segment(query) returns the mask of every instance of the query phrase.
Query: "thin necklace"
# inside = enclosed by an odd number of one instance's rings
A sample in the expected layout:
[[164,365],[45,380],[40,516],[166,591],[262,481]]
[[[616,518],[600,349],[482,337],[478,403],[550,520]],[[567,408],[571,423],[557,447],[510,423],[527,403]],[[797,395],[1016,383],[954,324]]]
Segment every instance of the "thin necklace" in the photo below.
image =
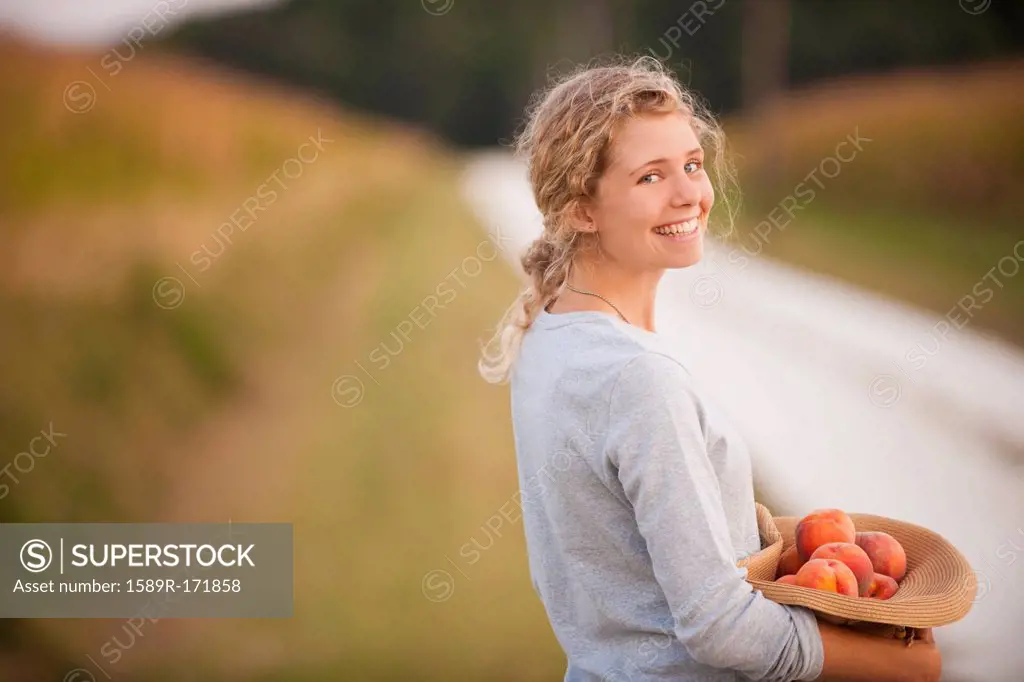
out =
[[610,305],[618,314],[626,324],[630,324],[628,321],[618,308],[607,299],[599,294],[592,292],[580,290],[567,283],[566,282],[566,287],[576,293],[598,297]]

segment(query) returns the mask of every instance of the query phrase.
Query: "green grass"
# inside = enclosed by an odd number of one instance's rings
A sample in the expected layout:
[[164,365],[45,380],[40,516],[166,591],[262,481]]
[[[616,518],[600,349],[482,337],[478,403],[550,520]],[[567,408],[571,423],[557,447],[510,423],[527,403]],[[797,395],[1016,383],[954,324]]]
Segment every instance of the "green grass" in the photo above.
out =
[[[356,314],[361,323],[351,326],[329,356],[310,360],[323,363],[308,391],[306,409],[322,412],[318,430],[297,436],[291,456],[299,473],[290,510],[303,542],[296,547],[296,620],[286,624],[258,624],[252,628],[284,639],[296,651],[306,651],[323,672],[306,671],[301,655],[274,679],[334,680],[340,675],[381,679],[546,679],[564,673],[564,660],[529,581],[522,527],[513,524],[464,578],[447,561],[475,532],[518,488],[506,399],[507,389],[488,386],[475,374],[476,343],[501,312],[494,304],[513,295],[518,284],[502,261],[486,264],[477,277],[463,277],[466,287],[422,329],[416,327],[386,370],[377,368],[368,357],[384,341],[397,350],[392,333],[480,243],[483,234],[458,201],[453,168],[437,168],[396,203],[388,191],[364,194],[351,217],[376,229],[362,233],[363,248],[377,255],[373,268],[381,273]],[[362,402],[348,409],[335,405],[328,394],[333,379],[342,373],[360,376],[366,384]],[[429,602],[421,591],[425,573],[444,567],[458,578],[452,598],[442,603]],[[357,362],[374,376],[364,375]]]
[[[237,373],[222,344],[224,339],[211,320],[217,313],[196,307],[175,317],[151,304],[160,314],[140,319],[130,287],[119,299],[100,304],[23,296],[0,296],[3,325],[19,332],[0,339],[0,371],[5,377],[3,402],[17,406],[17,411],[2,411],[0,429],[7,449],[13,452],[52,421],[57,431],[69,434],[24,482],[0,503],[0,520],[30,517],[39,522],[96,519],[128,519],[140,512],[128,500],[157,502],[161,496],[160,481],[147,459],[158,456],[174,432],[186,432],[201,422],[210,408],[229,396]],[[44,503],[53,497],[61,500],[57,506]]]
[[[882,77],[857,77],[787,93],[767,110],[726,123],[736,152],[748,206],[745,222],[749,230],[803,183],[817,195],[784,231],[770,234],[764,253],[818,272],[831,274],[945,316],[1023,237],[1019,186],[1024,182],[1024,128],[1018,123],[1024,113],[1019,61],[974,65],[931,72],[898,72]],[[1011,277],[980,310],[973,310],[972,329],[991,331],[1024,347],[1024,277]],[[740,231],[753,251],[757,243]],[[950,106],[949,92],[956,91],[956,104]],[[818,186],[807,175],[817,169]],[[793,197],[804,204],[808,194]],[[860,137],[856,147],[849,140]]]
[[[218,190],[233,182],[251,183],[265,178],[287,158],[295,154],[297,145],[275,123],[279,122],[257,106],[234,119],[232,127],[211,136],[203,111],[181,102],[147,93],[132,101],[131,92],[140,86],[130,80],[120,79],[112,93],[100,91],[94,108],[78,114],[63,109],[60,88],[54,90],[48,54],[23,55],[25,68],[0,78],[0,151],[5,162],[0,166],[0,210],[10,218],[27,218],[55,207],[96,208],[112,205],[138,205],[158,194],[185,202],[216,195]],[[144,61],[129,73],[135,80],[164,80],[167,76]],[[168,89],[177,90],[188,86],[173,82]],[[180,139],[168,142],[171,135]]]
[[[765,219],[772,207],[748,210],[743,229],[736,235],[736,244],[753,252],[762,244],[766,255],[815,271],[833,275],[871,290],[929,309],[939,317],[949,313],[965,295],[972,294],[976,285],[991,288],[992,295],[974,296],[979,307],[972,310],[971,329],[993,333],[1024,347],[1024,271],[1008,278],[997,270],[984,279],[1003,257],[1012,256],[1014,246],[1024,235],[1013,223],[981,219],[969,224],[946,217],[880,209],[874,211],[830,205],[818,200],[797,213],[783,230],[772,229],[765,240],[751,233],[751,226]],[[963,313],[951,313],[962,320]],[[1013,272],[1005,263],[1004,271]]]
[[[152,521],[187,502],[189,514],[295,522],[296,616],[288,620],[165,621],[156,626],[121,665],[133,679],[249,680],[422,679],[551,679],[564,673],[564,659],[530,584],[522,527],[512,523],[443,603],[430,602],[421,592],[424,574],[442,567],[518,489],[506,388],[489,386],[475,373],[479,339],[488,334],[519,285],[501,259],[452,285],[457,295],[418,329],[386,370],[376,370],[368,356],[475,250],[484,236],[458,196],[458,163],[437,147],[291,101],[271,102],[241,88],[217,91],[213,121],[185,104],[204,78],[168,80],[140,58],[88,114],[74,116],[60,107],[65,76],[42,55],[30,54],[25,71],[1,79],[0,92],[17,104],[0,113],[5,167],[0,173],[1,240],[13,255],[26,243],[55,244],[61,251],[0,284],[0,327],[17,333],[0,334],[0,436],[11,453],[51,421],[69,437],[0,504],[1,521]],[[175,268],[321,124],[336,144],[200,277],[200,287],[186,281],[185,301],[171,311],[153,302],[153,284]],[[17,639],[0,631],[0,648],[45,652],[55,680],[80,663],[117,621],[27,621],[19,624]],[[360,405],[346,411],[331,399],[331,384],[339,374],[358,373],[357,361],[376,373]],[[67,254],[92,253],[103,268],[61,267]],[[270,657],[248,669],[253,646]]]
[[[306,414],[312,427],[293,433],[286,452],[262,449],[205,454],[239,459],[239,466],[259,467],[285,459],[296,480],[284,499],[264,501],[267,513],[296,524],[296,617],[290,620],[206,622],[198,651],[166,653],[139,672],[141,680],[188,674],[199,680],[231,680],[223,652],[260,636],[288,644],[276,679],[326,680],[351,675],[381,679],[547,679],[564,673],[564,659],[530,584],[521,524],[508,525],[492,548],[462,576],[448,562],[471,537],[482,538],[481,527],[518,489],[505,387],[490,387],[476,375],[477,340],[486,335],[519,285],[502,259],[484,263],[479,275],[460,273],[464,287],[449,276],[485,237],[457,196],[455,164],[435,160],[430,166],[391,170],[347,204],[306,210],[300,195],[217,261],[198,292],[191,292],[179,309],[164,311],[150,301],[152,283],[170,267],[141,260],[112,306],[28,299],[4,307],[6,320],[29,332],[4,350],[14,382],[8,392],[41,377],[40,393],[21,399],[27,425],[48,406],[61,405],[76,436],[75,456],[32,483],[40,501],[59,494],[66,502],[51,513],[56,518],[75,508],[74,520],[141,518],[137,497],[159,504],[171,490],[162,484],[160,459],[173,458],[177,470],[203,476],[200,453],[180,449],[184,438],[229,406],[264,351],[316,339],[292,356],[288,372],[302,377],[302,390],[286,407],[291,414]],[[383,342],[397,348],[391,334],[445,280],[457,293],[422,329],[415,327],[387,370],[377,370],[368,355]],[[374,373],[361,404],[349,411],[333,403],[329,388],[338,374],[360,374],[356,361]],[[445,567],[457,577],[456,591],[449,601],[434,604],[423,596],[421,584],[427,571]],[[131,461],[134,498],[116,494],[129,484],[113,471]],[[41,510],[21,496],[19,509],[38,519]],[[392,181],[406,186],[402,201],[395,201]],[[45,368],[52,357],[67,357],[61,366]],[[147,441],[156,434],[166,435],[160,448]]]
[[170,189],[186,197],[197,194],[208,179],[198,164],[185,161],[172,161],[160,154],[152,138],[141,129],[122,125],[108,118],[94,115],[84,115],[66,122],[59,132],[44,130],[40,124],[48,103],[25,100],[10,100],[17,104],[1,119],[7,134],[0,144],[5,153],[4,171],[0,171],[0,206],[5,212],[23,215],[52,206],[57,202],[81,206],[97,206],[113,202],[139,201],[155,188]]

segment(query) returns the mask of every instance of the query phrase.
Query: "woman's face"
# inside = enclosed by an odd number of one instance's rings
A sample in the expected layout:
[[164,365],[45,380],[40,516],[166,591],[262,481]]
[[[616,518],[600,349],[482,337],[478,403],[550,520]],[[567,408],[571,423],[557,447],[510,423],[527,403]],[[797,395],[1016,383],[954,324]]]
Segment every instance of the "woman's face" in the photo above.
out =
[[[714,192],[703,167],[704,153],[686,116],[680,113],[646,115],[631,119],[618,128],[612,142],[608,165],[598,181],[595,196],[586,201],[585,211],[591,222],[589,229],[598,231],[602,250],[621,265],[638,271],[687,267],[700,261],[703,254],[703,236],[706,231],[708,215],[714,202]],[[696,226],[688,235],[685,231]]]

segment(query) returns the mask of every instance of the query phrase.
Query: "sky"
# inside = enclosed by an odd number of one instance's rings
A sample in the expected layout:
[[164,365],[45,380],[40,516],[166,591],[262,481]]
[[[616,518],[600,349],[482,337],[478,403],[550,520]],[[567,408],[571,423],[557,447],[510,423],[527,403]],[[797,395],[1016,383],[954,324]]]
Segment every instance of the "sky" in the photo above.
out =
[[186,17],[202,13],[215,13],[273,4],[280,0],[0,0],[0,31],[7,29],[43,42],[66,45],[103,46],[119,43],[133,29],[141,27],[156,33],[163,27],[180,21]]

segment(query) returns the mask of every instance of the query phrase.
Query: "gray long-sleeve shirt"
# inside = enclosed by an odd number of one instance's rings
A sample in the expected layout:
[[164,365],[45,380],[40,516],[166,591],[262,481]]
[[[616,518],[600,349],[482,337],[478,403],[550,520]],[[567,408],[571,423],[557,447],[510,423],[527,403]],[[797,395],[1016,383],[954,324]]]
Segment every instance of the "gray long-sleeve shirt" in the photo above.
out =
[[569,662],[564,681],[638,682],[672,680],[719,682],[742,680],[811,680],[821,674],[824,650],[815,619],[810,610],[774,603],[752,588],[735,562],[759,549],[749,454],[740,436],[704,394],[664,338],[597,310],[554,314],[542,311],[526,334],[511,379],[511,409],[531,579]]

